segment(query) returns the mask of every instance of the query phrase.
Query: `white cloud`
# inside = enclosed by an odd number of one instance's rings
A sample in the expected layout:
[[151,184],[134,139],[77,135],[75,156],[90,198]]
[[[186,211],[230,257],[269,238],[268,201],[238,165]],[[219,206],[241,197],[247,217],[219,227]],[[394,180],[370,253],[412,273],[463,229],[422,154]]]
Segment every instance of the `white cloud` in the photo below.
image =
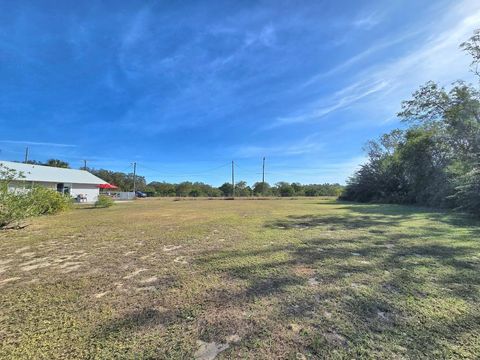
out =
[[372,28],[378,24],[382,21],[384,16],[379,13],[375,11],[368,14],[364,14],[360,16],[353,21],[353,25],[354,27],[368,30]]
[[6,140],[0,140],[0,143],[16,144],[23,145],[46,146],[44,147],[76,147],[76,145],[70,144],[57,143],[41,142],[26,141]]
[[390,84],[386,81],[381,80],[371,83],[364,80],[354,83],[338,91],[332,96],[327,99],[320,99],[320,105],[316,105],[313,109],[295,116],[284,117],[278,118],[276,122],[271,127],[318,120],[327,115],[336,111],[346,108],[359,101],[386,88]]
[[[316,121],[330,114],[355,105],[362,102],[369,104],[372,111],[398,109],[401,101],[423,83],[429,80],[433,80],[443,84],[451,82],[459,78],[469,78],[469,59],[459,48],[459,44],[472,35],[474,29],[480,26],[480,2],[466,0],[445,10],[445,18],[437,21],[429,28],[428,35],[418,47],[410,52],[390,62],[377,64],[361,71],[354,76],[354,81],[349,85],[338,91],[332,96],[322,97],[313,103],[307,105],[305,109],[289,116],[279,117],[271,127],[306,122]],[[369,49],[336,68],[332,69],[327,75],[331,75],[353,65],[361,58],[367,57],[377,50]],[[300,88],[304,88],[326,74],[320,74],[303,84]],[[389,46],[389,42],[377,46]],[[406,34],[400,38],[405,38],[410,35]],[[367,107],[365,116],[369,116]],[[388,117],[394,115],[390,113]]]
[[247,145],[236,148],[233,152],[236,157],[243,158],[248,158],[266,156],[292,156],[316,153],[324,147],[324,144],[315,139],[319,134],[312,134],[300,141],[292,144],[280,146],[269,146]]

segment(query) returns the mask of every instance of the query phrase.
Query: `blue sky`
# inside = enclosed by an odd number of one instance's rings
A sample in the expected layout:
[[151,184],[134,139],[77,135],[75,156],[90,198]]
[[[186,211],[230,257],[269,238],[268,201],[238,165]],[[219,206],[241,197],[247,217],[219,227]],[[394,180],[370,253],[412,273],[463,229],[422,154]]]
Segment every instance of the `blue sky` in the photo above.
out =
[[36,1],[0,1],[0,159],[22,160],[25,146],[29,146],[31,159],[42,160],[53,157],[68,160],[73,167],[81,167],[85,158],[91,167],[128,171],[135,160],[138,164],[138,172],[150,181],[202,181],[218,185],[230,179],[229,163],[235,159],[237,179],[252,183],[260,179],[262,156],[267,158],[267,182],[296,181],[305,183],[344,182],[364,159],[362,148],[366,141],[401,125],[395,117],[401,104],[419,85],[431,79],[446,85],[457,79],[472,79],[468,67],[470,59],[457,48],[480,24],[480,0],[444,1],[409,0],[395,1],[182,1]]

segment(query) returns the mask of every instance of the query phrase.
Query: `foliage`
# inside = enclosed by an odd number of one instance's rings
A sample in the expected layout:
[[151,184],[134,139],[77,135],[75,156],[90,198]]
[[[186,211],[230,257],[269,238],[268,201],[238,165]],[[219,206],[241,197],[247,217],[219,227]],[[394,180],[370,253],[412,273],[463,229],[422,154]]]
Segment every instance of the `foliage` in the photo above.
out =
[[61,160],[55,159],[49,159],[42,165],[48,166],[62,168],[70,168],[69,163],[66,162]]
[[[102,169],[88,169],[89,172],[105,181],[118,187],[120,191],[132,191],[133,189],[134,177],[133,173],[128,173],[118,172]],[[136,175],[135,183],[137,190],[142,191],[146,190],[146,179],[142,176]]]
[[280,182],[276,184],[276,188],[278,189],[278,194],[283,197],[287,197],[294,196],[295,194],[294,188],[287,182]]
[[[275,186],[271,186],[267,183],[257,182],[250,186],[244,181],[240,181],[235,184],[235,197],[264,196],[339,196],[343,190],[343,186],[336,184],[311,184],[305,185],[295,182],[291,184],[287,182],[279,182]],[[231,182],[226,182],[219,187],[215,187],[211,185],[200,182],[193,182],[185,181],[177,184],[164,182],[154,181],[147,184],[145,178],[136,174],[136,189],[145,192],[148,196],[171,197],[231,197],[233,194],[233,188]],[[104,169],[86,169],[91,173],[109,183],[118,187],[120,191],[132,191],[134,178],[133,173],[129,173],[117,172]],[[30,163],[46,165],[40,162],[32,160]],[[59,160],[55,160],[56,163],[63,163]]]
[[478,214],[480,214],[480,167],[476,167],[476,168],[468,172],[462,176],[457,180],[457,185],[455,189],[456,190],[453,196],[457,205],[459,209],[467,211]]
[[114,205],[114,201],[113,200],[110,196],[104,195],[100,195],[99,194],[98,199],[95,203],[95,207],[100,208],[106,208],[110,207]]
[[32,189],[18,189],[15,191],[8,189],[11,183],[22,179],[22,174],[7,168],[0,165],[0,228],[11,227],[18,227],[22,221],[30,217],[43,215],[54,214],[67,209],[71,206],[71,199],[53,190],[41,187],[35,187]]
[[219,189],[222,193],[222,195],[226,197],[228,196],[232,196],[233,194],[233,187],[231,183],[227,183],[227,182],[223,184],[219,187]]
[[[409,127],[405,130],[396,130],[383,136],[377,141],[371,141],[367,147],[369,160],[348,180],[348,185],[342,195],[341,199],[365,202],[374,202],[413,203],[430,206],[461,209],[480,214],[478,165],[480,161],[480,89],[457,80],[448,90],[430,81],[414,92],[411,99],[402,103],[402,110],[398,115]],[[480,34],[477,30],[474,36],[461,46],[473,56],[474,72],[479,75],[477,66],[480,60]]]
[[0,228],[19,225],[19,222],[32,215],[28,211],[24,211],[27,209],[27,204],[23,195],[9,190],[9,186],[11,182],[21,179],[22,175],[11,169],[9,169],[0,164]]
[[[262,196],[339,196],[343,190],[343,186],[336,184],[316,184],[302,185],[298,183],[290,184],[286,182],[281,182],[272,188],[268,183],[257,182],[251,188],[245,181],[241,181],[235,184],[235,196],[239,197]],[[188,197],[230,197],[233,193],[232,184],[227,182],[216,188],[210,185],[199,182],[192,183],[190,182],[184,182],[177,184],[172,184],[164,182],[152,182],[147,185],[147,189],[151,189],[152,193],[156,196],[169,197],[171,196]],[[284,190],[287,188],[292,190]]]
[[39,186],[37,186],[30,190],[26,195],[27,200],[30,204],[34,216],[47,215],[55,214],[66,210],[70,209],[72,205],[72,199],[68,196],[60,193],[54,190]]
[[256,182],[253,186],[253,195],[258,196],[267,196],[271,194],[271,188],[269,184],[265,182]]

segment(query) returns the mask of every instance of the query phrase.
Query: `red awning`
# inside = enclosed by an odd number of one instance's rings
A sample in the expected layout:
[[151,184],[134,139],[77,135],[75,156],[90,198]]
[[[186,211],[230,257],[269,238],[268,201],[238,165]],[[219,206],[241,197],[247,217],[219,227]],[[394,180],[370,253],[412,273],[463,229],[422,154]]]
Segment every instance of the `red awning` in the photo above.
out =
[[103,189],[117,189],[118,187],[114,185],[107,183],[106,184],[102,184],[98,185],[98,188]]

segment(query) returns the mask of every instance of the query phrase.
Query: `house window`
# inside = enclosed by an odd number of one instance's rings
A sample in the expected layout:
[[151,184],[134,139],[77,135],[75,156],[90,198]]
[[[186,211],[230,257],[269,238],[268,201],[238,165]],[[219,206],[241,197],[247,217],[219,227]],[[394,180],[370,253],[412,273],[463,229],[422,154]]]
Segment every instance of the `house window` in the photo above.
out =
[[63,194],[70,195],[71,188],[71,184],[59,183],[57,185],[57,191]]

